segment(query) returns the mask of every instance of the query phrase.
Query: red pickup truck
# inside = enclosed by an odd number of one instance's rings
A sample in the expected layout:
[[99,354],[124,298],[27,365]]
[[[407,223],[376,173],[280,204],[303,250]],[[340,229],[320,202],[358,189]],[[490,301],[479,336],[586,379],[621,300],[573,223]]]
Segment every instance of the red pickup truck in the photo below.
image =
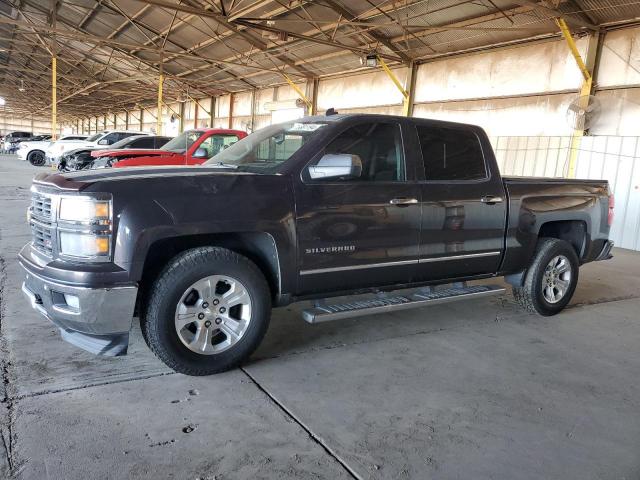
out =
[[159,149],[148,150],[140,149],[97,150],[91,154],[95,159],[93,163],[93,168],[115,167],[173,165],[193,165],[200,164],[247,136],[246,132],[238,130],[201,128],[186,131],[171,140]]

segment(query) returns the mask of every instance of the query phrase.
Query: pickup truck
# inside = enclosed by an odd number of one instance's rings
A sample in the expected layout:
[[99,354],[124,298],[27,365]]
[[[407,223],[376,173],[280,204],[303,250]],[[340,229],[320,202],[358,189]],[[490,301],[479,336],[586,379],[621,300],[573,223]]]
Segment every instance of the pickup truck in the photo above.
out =
[[128,149],[95,151],[90,154],[95,158],[92,168],[144,166],[177,165],[194,165],[201,164],[224,149],[247,136],[246,132],[238,130],[210,128],[203,128],[186,131],[174,138],[158,149],[150,150],[140,150]]
[[[112,356],[126,353],[133,316],[138,315],[146,343],[161,360],[176,371],[192,375],[214,374],[237,366],[255,350],[268,328],[272,308],[304,300],[316,300],[303,311],[303,320],[313,323],[497,294],[506,290],[499,285],[466,285],[466,281],[503,276],[512,287],[515,298],[526,310],[543,315],[557,314],[568,304],[576,287],[580,264],[610,258],[613,244],[608,238],[613,215],[613,199],[606,181],[501,177],[488,137],[480,127],[432,120],[391,116],[336,114],[310,117],[262,128],[197,167],[149,167],[39,175],[34,180],[28,218],[34,235],[18,256],[27,274],[22,288],[34,308],[59,327],[64,339],[91,352]],[[330,303],[329,297],[366,294],[353,301]]]

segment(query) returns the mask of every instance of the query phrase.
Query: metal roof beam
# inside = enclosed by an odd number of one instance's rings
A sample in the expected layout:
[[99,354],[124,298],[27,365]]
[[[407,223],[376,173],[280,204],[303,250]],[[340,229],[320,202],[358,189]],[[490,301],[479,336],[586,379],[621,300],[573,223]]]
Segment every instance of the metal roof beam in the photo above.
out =
[[[383,45],[406,63],[410,63],[411,59],[408,55],[400,50],[390,39],[379,33],[372,31],[368,31],[364,34]],[[357,20],[357,17],[349,10],[344,6],[334,0],[324,0],[324,3],[332,10],[348,20],[349,21]],[[369,25],[375,26],[373,23]],[[367,21],[362,23],[368,23]]]
[[[333,41],[305,35],[294,32],[288,31],[265,25],[261,25],[251,22],[237,19],[234,23],[246,26],[246,27],[276,33],[281,33],[291,37],[315,43],[347,50],[360,55],[365,55],[370,53],[370,49],[359,46],[352,46]],[[385,59],[403,63],[403,59],[397,56],[381,53],[378,54]]]
[[523,6],[528,6],[552,16],[555,18],[562,18],[569,24],[579,27],[588,29],[593,31],[597,31],[598,27],[592,23],[563,13],[558,10],[532,0],[512,0],[517,4]]

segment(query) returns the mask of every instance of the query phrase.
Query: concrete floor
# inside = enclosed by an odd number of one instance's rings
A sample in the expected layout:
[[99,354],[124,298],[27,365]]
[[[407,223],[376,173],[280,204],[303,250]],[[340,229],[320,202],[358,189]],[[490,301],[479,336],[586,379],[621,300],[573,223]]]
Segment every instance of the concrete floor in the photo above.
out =
[[193,378],[171,373],[147,350],[136,329],[128,357],[96,358],[61,341],[55,328],[29,308],[19,289],[22,277],[15,255],[29,238],[25,218],[31,177],[39,170],[13,158],[0,158],[0,252],[2,373],[0,415],[4,451],[0,458],[0,478],[38,479],[137,478],[215,479],[240,478],[353,478],[524,479],[529,478],[640,479],[640,349],[640,254],[617,249],[614,260],[584,266],[572,307],[557,317],[544,318],[519,312],[509,295],[316,326],[306,325],[299,317],[300,305],[276,310],[265,342],[247,365],[233,372],[206,378]]

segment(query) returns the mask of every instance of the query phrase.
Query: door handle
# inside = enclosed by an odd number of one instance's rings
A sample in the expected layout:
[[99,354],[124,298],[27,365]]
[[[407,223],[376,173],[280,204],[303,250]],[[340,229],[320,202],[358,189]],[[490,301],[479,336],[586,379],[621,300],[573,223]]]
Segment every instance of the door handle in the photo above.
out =
[[498,196],[487,195],[482,197],[481,198],[481,202],[490,205],[492,205],[503,202],[503,198]]
[[406,206],[415,204],[419,203],[417,199],[413,198],[399,197],[401,198],[395,198],[390,200],[389,202],[391,205],[402,206]]

